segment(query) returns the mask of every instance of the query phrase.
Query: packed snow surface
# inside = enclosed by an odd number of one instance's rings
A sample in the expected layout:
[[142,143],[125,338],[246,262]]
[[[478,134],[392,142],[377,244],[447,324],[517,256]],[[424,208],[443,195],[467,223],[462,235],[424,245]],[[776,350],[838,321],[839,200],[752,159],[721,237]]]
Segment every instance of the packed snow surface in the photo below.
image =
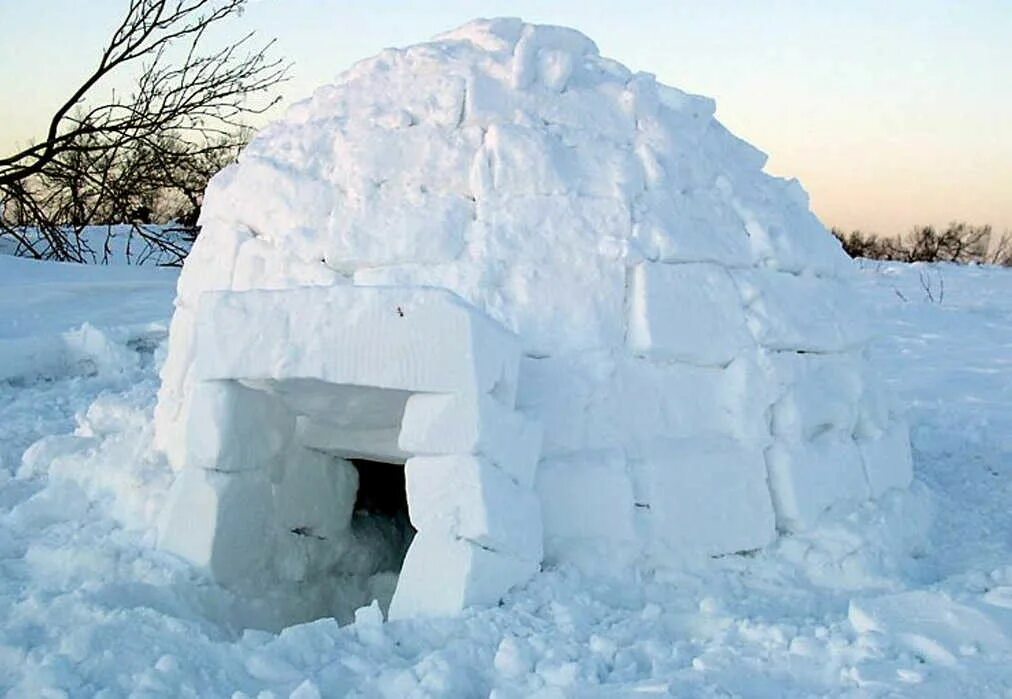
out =
[[[347,459],[359,456],[407,464],[407,499],[416,537],[397,588],[402,611],[442,613],[474,602],[495,603],[509,585],[524,580],[544,561],[616,574],[763,548],[781,532],[807,532],[833,506],[883,498],[910,485],[911,465],[907,427],[864,356],[869,333],[855,298],[853,264],[811,211],[800,184],[764,174],[765,155],[728,132],[714,117],[714,101],[669,87],[600,55],[592,40],[573,30],[506,20],[479,20],[421,45],[385,51],[356,65],[258,133],[239,159],[209,183],[202,211],[202,232],[181,273],[156,413],[156,443],[178,471],[161,543],[223,581],[245,578],[282,584],[335,581],[329,552],[350,542],[340,521],[305,523],[283,516],[282,491],[301,491],[311,513],[322,507],[322,494],[352,487]],[[452,588],[453,605],[424,605]],[[439,300],[442,289],[455,293],[459,306]],[[478,378],[464,383],[450,381],[455,372]],[[459,478],[438,488],[425,481]],[[327,526],[323,539],[304,535]],[[468,440],[455,430],[472,424]]]
[[[994,268],[863,263],[854,292],[877,339],[868,348],[878,372],[909,409],[916,481],[910,491],[893,491],[877,502],[835,507],[812,528],[752,554],[726,556],[635,577],[592,577],[567,564],[552,565],[495,607],[472,609],[453,619],[383,622],[378,608],[365,606],[341,622],[326,618],[279,631],[278,600],[244,598],[214,584],[177,558],[154,549],[156,524],[173,471],[153,445],[153,415],[174,277],[149,268],[143,292],[108,294],[110,286],[138,284],[145,272],[30,262],[0,256],[4,321],[17,326],[20,338],[55,338],[89,323],[96,339],[77,360],[53,364],[47,355],[39,368],[0,382],[0,688],[11,697],[82,696],[118,697],[561,696],[1008,696],[1012,686],[1012,273]],[[73,289],[74,304],[51,305],[51,288]]]

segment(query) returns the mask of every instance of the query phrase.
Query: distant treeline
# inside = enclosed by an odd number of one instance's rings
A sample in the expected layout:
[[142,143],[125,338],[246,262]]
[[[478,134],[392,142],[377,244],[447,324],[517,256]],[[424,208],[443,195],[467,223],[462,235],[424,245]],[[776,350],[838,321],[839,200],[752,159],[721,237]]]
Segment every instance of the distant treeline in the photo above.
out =
[[952,222],[944,229],[937,229],[932,226],[918,226],[908,234],[888,237],[856,230],[847,233],[834,227],[832,233],[842,244],[844,249],[851,257],[906,262],[949,262],[965,264],[989,264],[1012,267],[1012,232],[997,233],[990,225],[976,226],[961,222]]

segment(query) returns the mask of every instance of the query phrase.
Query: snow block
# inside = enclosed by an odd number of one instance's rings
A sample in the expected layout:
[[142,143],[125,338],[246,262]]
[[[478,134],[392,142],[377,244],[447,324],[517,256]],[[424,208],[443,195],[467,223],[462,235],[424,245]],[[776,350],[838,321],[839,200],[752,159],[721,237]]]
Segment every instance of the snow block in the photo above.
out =
[[224,584],[240,584],[256,580],[265,570],[273,548],[272,514],[273,508],[271,484],[265,475],[251,472],[235,473],[222,473],[193,468],[182,470],[176,478],[164,508],[159,528],[159,547],[184,558],[209,572],[214,579]]
[[459,394],[413,394],[406,403],[398,443],[399,448],[405,452],[421,455],[470,454],[483,456],[514,478],[521,486],[529,488],[533,485],[535,470],[541,449],[542,431],[539,424],[525,418],[522,413],[507,408],[489,396],[472,397]]
[[326,217],[333,205],[336,193],[328,184],[311,173],[301,172],[249,153],[243,153],[241,166],[228,169],[229,176],[216,178],[213,184],[215,195],[211,197],[214,202],[208,212],[208,218],[229,219],[238,214],[244,226],[277,241],[300,229],[310,227],[322,217]]
[[[744,227],[734,212],[724,211],[718,197],[711,191],[702,188],[680,196],[662,187],[646,191],[641,198],[641,208],[635,211],[632,238],[647,259],[665,263],[711,262],[732,267],[745,267],[751,265],[752,257]],[[649,149],[651,156],[656,156],[656,150],[643,135],[639,133],[640,152]],[[671,174],[665,173],[669,182],[673,179]]]
[[266,469],[276,463],[290,443],[295,427],[295,416],[279,401],[268,394],[244,387],[236,381],[199,381],[191,392],[188,416],[185,463],[187,467],[229,472]]
[[[827,277],[846,277],[853,269],[853,264],[838,242],[810,210],[808,195],[796,180],[789,180],[773,177],[736,177],[732,179],[719,175],[715,186],[725,197],[724,205],[733,208],[744,225],[756,265],[762,268],[796,274],[814,274]],[[751,158],[744,151],[750,150],[756,155],[762,155],[718,124],[715,129],[721,132],[720,144],[742,164]],[[757,170],[762,167],[765,157],[753,161]]]
[[746,307],[747,321],[757,342],[768,349],[816,352],[841,352],[861,347],[869,338],[869,330],[853,300],[853,293],[848,285],[839,280],[764,270],[736,270],[732,272]]
[[426,288],[411,288],[334,286],[236,292],[211,292],[203,294],[198,307],[195,375],[202,380],[229,378],[258,379],[312,378],[330,384],[367,386],[419,392],[486,393],[497,389],[507,403],[514,398],[519,349],[516,337],[447,290]]
[[412,523],[419,532],[439,532],[447,536],[467,540],[487,549],[527,559],[540,561],[542,557],[542,536],[541,515],[538,499],[530,489],[519,486],[504,472],[482,459],[471,456],[441,456],[437,457],[416,457],[409,459],[405,467],[409,512]]
[[877,498],[892,488],[907,489],[913,478],[913,468],[909,434],[906,423],[901,420],[895,420],[889,429],[876,437],[857,439],[872,498]]
[[553,539],[597,539],[615,543],[629,543],[637,539],[634,511],[634,495],[632,481],[623,457],[618,452],[587,452],[543,460],[538,470],[537,491],[541,499],[541,509],[546,541]]
[[354,508],[358,486],[358,476],[355,467],[348,461],[308,449],[298,448],[289,453],[283,474],[273,490],[276,518],[280,530],[320,541],[329,541],[329,546],[338,549],[338,541],[348,530]]
[[411,394],[407,391],[366,386],[327,383],[314,378],[300,378],[243,380],[245,385],[260,390],[287,406],[296,416],[296,440],[299,444],[350,458],[360,457],[401,464],[407,456],[397,448],[397,433],[406,402]]
[[646,502],[654,538],[674,556],[710,555],[756,549],[766,545],[775,538],[775,517],[770,495],[762,446],[745,444],[729,439],[686,439],[660,441],[654,445],[646,461],[647,483]]
[[737,289],[727,271],[720,266],[702,263],[689,263],[674,265],[642,263],[631,270],[629,327],[627,337],[629,346],[633,353],[654,359],[679,361],[706,366],[722,366],[727,364],[744,349],[754,346],[754,342],[748,330]]
[[[520,335],[525,351],[541,355],[553,355],[562,351],[620,345],[625,331],[625,299],[626,269],[621,262],[624,237],[628,236],[630,213],[628,204],[621,198],[603,196],[595,198],[566,195],[540,196],[505,196],[498,193],[478,200],[475,233],[483,252],[509,261],[501,271],[494,272],[492,286],[463,284],[450,286],[477,306],[487,308],[489,313]],[[565,249],[568,262],[546,274],[545,261],[556,256],[559,249]]]
[[[525,25],[514,48],[513,55],[512,76],[513,88],[524,89],[530,88],[538,73],[538,58],[548,51],[563,53],[574,59],[597,55],[598,50],[593,41],[579,32],[565,27],[530,25]],[[562,89],[551,87],[557,91]]]
[[[426,194],[407,196],[408,192],[386,189],[360,202],[343,202],[330,219],[326,257],[338,269],[353,270],[361,266],[380,266],[402,262],[442,262],[454,259],[463,249],[465,234],[473,218],[473,201],[463,196]],[[377,229],[385,232],[383,236],[376,236]]]
[[496,192],[509,196],[566,194],[573,186],[566,174],[566,160],[563,144],[542,131],[515,124],[505,124],[500,122],[489,126],[483,146],[487,154],[492,186]]
[[540,570],[540,564],[537,560],[520,558],[491,551],[465,540],[453,538],[441,533],[420,531],[414,538],[404,561],[388,615],[391,620],[423,616],[447,616],[457,614],[466,607],[477,604],[495,604],[513,587],[523,583]]
[[[359,129],[344,129],[332,134],[332,155],[350,166],[342,174],[342,187],[358,196],[342,198],[327,221],[328,264],[343,267],[344,263],[336,247],[349,251],[360,263],[377,264],[398,259],[417,262],[423,259],[440,259],[425,252],[437,249],[449,242],[446,236],[459,236],[461,228],[439,231],[429,240],[424,239],[425,227],[440,219],[444,220],[448,202],[436,200],[433,218],[419,217],[419,221],[390,221],[391,216],[401,218],[433,203],[433,196],[467,198],[467,210],[472,204],[468,170],[474,151],[481,143],[482,136],[480,128],[445,129],[431,124],[410,124],[412,116],[401,109],[385,117],[398,123],[392,128],[371,129],[366,135]],[[362,237],[371,222],[372,232],[381,227],[386,233],[368,240]],[[398,168],[396,162],[407,159],[414,163],[412,169]],[[334,235],[340,232],[350,233],[344,241],[337,241]],[[403,246],[421,246],[410,251]],[[419,228],[402,228],[405,223]],[[391,249],[383,250],[384,240]],[[378,214],[383,219],[370,219]]]
[[832,355],[789,352],[774,353],[771,359],[777,384],[784,393],[773,406],[771,428],[773,434],[788,441],[804,441],[830,429],[851,433],[856,428],[864,381],[859,356],[851,354],[836,354]]
[[660,363],[637,358],[627,358],[621,361],[610,378],[611,391],[599,392],[588,413],[590,424],[590,440],[600,440],[602,448],[606,445],[605,439],[624,443],[631,454],[641,445],[648,445],[660,435],[675,438],[687,438],[702,435],[724,435],[750,441],[770,434],[765,411],[771,401],[767,387],[768,379],[753,357],[742,355],[725,367],[703,367],[681,363]]
[[802,531],[813,526],[824,511],[837,502],[857,502],[868,498],[869,490],[857,445],[849,434],[830,432],[804,443],[776,442],[766,450],[766,461],[778,528],[790,531]]
[[403,451],[397,446],[399,426],[367,428],[350,428],[321,419],[315,419],[301,414],[296,421],[296,442],[306,447],[334,454],[339,454],[345,458],[358,458],[397,464],[404,463],[411,454]]
[[334,574],[335,566],[346,552],[356,545],[358,537],[350,529],[358,485],[357,471],[349,462],[310,449],[296,448],[289,453],[281,477],[273,487],[275,547],[268,572],[279,580],[300,582]]

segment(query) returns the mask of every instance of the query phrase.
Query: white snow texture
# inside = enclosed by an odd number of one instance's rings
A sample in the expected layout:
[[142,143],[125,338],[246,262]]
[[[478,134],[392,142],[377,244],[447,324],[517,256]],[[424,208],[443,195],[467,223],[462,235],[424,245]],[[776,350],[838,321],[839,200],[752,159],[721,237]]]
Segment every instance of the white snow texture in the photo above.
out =
[[[335,563],[355,484],[344,458],[358,457],[407,464],[408,506],[418,534],[407,556],[393,606],[397,614],[448,613],[477,602],[488,603],[535,572],[542,558],[607,573],[763,547],[781,530],[805,531],[838,501],[858,502],[910,484],[912,470],[907,432],[882,388],[865,370],[866,332],[854,299],[852,263],[810,210],[801,185],[764,174],[765,156],[716,121],[713,101],[676,90],[600,56],[592,40],[570,29],[499,19],[476,21],[428,43],[384,52],[358,64],[260,132],[236,162],[212,179],[203,204],[202,232],[182,270],[156,414],[156,441],[179,474],[163,523],[162,544],[211,569],[217,578],[295,575]],[[285,533],[310,526],[297,518],[331,507],[313,526],[330,548],[293,563]],[[303,505],[284,505],[294,491]]]

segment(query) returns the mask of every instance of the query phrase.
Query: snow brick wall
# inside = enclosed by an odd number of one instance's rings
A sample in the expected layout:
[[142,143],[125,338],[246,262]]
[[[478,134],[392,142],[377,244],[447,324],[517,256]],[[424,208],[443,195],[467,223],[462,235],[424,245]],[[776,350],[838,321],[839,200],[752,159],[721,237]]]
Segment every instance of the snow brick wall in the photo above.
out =
[[490,603],[537,571],[543,558],[606,573],[762,548],[780,531],[803,531],[837,502],[859,502],[908,485],[912,471],[906,428],[862,357],[867,337],[851,291],[851,262],[813,214],[800,184],[763,174],[765,155],[733,136],[714,117],[714,102],[664,85],[600,56],[593,42],[576,31],[504,19],[476,21],[432,41],[362,61],[269,126],[207,188],[200,235],[182,272],[156,417],[158,442],[179,474],[163,519],[161,543],[229,584],[256,579],[322,579],[350,570],[345,560],[359,543],[350,525],[358,480],[349,458],[404,465],[407,506],[416,533],[402,567],[391,609],[393,616],[452,613],[472,603]]

